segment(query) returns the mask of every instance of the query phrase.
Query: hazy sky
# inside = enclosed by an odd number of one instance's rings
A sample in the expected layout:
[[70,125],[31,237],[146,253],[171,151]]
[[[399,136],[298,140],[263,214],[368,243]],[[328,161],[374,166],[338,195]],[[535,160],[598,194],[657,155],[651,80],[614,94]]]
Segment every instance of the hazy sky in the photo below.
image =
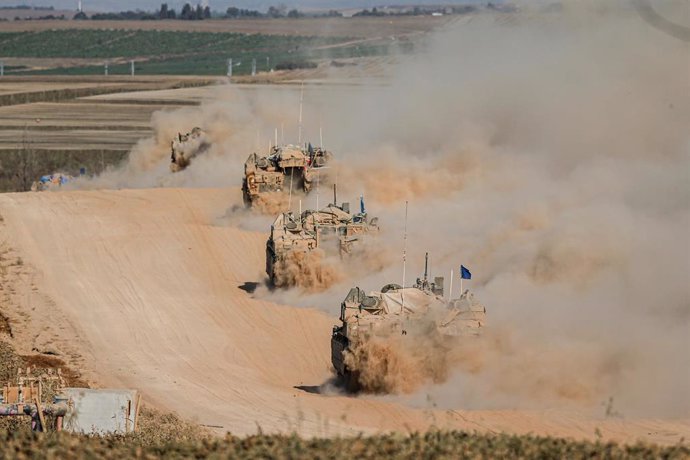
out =
[[[272,1],[228,0],[118,0],[81,0],[84,10],[120,11],[131,9],[138,9],[151,10],[159,8],[162,2],[168,3],[169,7],[179,9],[187,2],[194,4],[198,2],[210,5],[212,9],[221,11],[230,6],[236,6],[246,8],[257,9],[263,11],[272,5],[284,4],[290,7],[297,7],[308,8],[312,7],[327,8],[370,7],[390,3],[385,0],[278,0]],[[0,0],[0,6],[10,6],[22,4],[34,6],[53,6],[57,9],[76,9],[78,0]],[[438,4],[440,0],[396,0],[392,3],[397,5],[412,4]],[[470,1],[449,1],[446,3],[478,3]]]

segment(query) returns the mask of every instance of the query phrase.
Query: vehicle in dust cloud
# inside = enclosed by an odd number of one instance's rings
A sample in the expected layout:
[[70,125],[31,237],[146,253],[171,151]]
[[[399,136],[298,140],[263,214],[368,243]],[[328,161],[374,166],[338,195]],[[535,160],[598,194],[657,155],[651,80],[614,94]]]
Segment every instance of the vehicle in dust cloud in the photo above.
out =
[[193,158],[205,152],[210,146],[206,133],[200,127],[194,127],[192,131],[184,135],[180,133],[171,141],[171,161],[170,168],[171,172],[176,172],[181,171],[188,167]]
[[[299,270],[301,264],[319,264],[319,260],[309,259],[309,254],[317,249],[328,255],[338,254],[341,258],[352,254],[357,245],[361,245],[365,238],[378,232],[378,218],[374,217],[370,218],[364,207],[364,199],[360,198],[360,212],[351,214],[349,203],[343,203],[339,206],[335,204],[337,198],[334,192],[334,202],[319,210],[307,210],[297,214],[291,211],[279,214],[271,227],[271,232],[266,244],[266,272],[273,287],[288,287],[299,284],[299,280],[289,275],[290,270]],[[320,267],[301,267],[318,273]]]
[[341,304],[340,324],[333,327],[331,341],[331,362],[337,374],[348,391],[356,392],[362,390],[359,372],[348,367],[346,356],[357,348],[366,355],[361,359],[367,359],[367,347],[361,346],[374,338],[386,342],[397,336],[405,340],[417,340],[412,331],[424,329],[427,335],[430,327],[442,337],[475,337],[480,335],[481,330],[486,324],[486,308],[475,300],[473,294],[466,290],[456,299],[444,300],[444,277],[435,277],[433,282],[428,281],[427,272],[428,264],[425,264],[425,272],[423,278],[418,278],[412,287],[403,287],[397,284],[387,284],[379,291],[366,293],[358,287],[353,287]]
[[250,154],[245,163],[244,174],[242,181],[243,200],[247,207],[251,207],[264,196],[271,193],[294,193],[300,191],[308,194],[318,180],[324,181],[325,177],[318,177],[325,173],[324,169],[332,159],[332,153],[320,147],[313,147],[310,143],[303,147],[287,144],[285,145],[273,146],[267,156],[260,156],[256,153]]

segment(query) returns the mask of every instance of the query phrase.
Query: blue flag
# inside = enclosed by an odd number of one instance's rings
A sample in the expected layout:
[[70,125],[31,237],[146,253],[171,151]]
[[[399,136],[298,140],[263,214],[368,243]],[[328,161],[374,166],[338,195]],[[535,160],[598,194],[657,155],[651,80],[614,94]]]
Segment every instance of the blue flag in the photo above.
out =
[[461,264],[460,270],[461,278],[464,279],[471,279],[471,273],[467,268],[462,265]]

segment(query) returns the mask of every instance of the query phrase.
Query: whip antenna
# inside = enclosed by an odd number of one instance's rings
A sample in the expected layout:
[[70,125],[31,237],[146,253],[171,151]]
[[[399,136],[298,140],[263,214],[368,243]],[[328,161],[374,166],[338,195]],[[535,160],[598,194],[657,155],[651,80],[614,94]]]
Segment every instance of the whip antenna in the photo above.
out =
[[299,117],[298,138],[298,145],[301,145],[302,133],[302,118],[303,102],[304,86],[304,82],[302,81],[301,87],[300,100]]
[[426,252],[425,255],[425,266],[424,277],[424,281],[427,281],[428,277],[428,252]]
[[290,168],[291,172],[290,177],[290,183],[289,196],[288,213],[291,209],[291,200],[293,181],[293,177],[294,167]]
[[401,315],[404,311],[404,291],[406,279],[406,253],[407,231],[408,207],[408,200],[405,203],[405,213],[404,236],[403,261],[403,273],[401,295]]
[[316,175],[316,211],[318,211],[320,210],[319,205],[319,180],[320,172],[317,168]]

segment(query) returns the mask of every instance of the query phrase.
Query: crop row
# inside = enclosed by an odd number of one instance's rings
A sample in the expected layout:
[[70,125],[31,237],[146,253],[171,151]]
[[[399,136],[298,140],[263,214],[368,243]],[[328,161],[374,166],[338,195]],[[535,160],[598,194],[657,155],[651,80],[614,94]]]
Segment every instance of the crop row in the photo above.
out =
[[0,56],[8,57],[61,58],[102,58],[159,56],[195,53],[230,53],[239,51],[264,50],[272,50],[276,49],[298,51],[302,49],[343,42],[348,38],[301,36],[285,36],[253,34],[196,32],[128,30],[74,30],[53,30],[34,32],[0,33]]

